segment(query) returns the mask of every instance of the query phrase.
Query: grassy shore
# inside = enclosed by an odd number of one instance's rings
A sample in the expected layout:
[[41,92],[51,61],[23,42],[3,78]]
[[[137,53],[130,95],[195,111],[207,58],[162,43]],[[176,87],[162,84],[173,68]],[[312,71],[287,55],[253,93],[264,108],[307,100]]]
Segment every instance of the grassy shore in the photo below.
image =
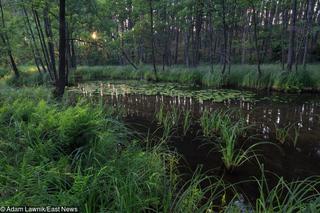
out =
[[[215,65],[212,70],[212,66],[200,66],[196,68],[189,68],[182,66],[175,66],[164,69],[166,70],[159,69],[157,74],[159,82],[170,82],[196,86],[200,86],[204,88],[227,88],[240,89],[269,90],[293,93],[304,92],[320,92],[320,65],[308,65],[306,71],[299,67],[298,71],[294,71],[290,73],[282,70],[279,64],[269,64],[267,65],[262,65],[262,73],[259,77],[255,65],[232,65],[230,71],[222,75],[220,71],[222,67]],[[71,83],[79,81],[112,80],[138,80],[155,81],[155,77],[153,69],[150,65],[142,65],[136,70],[129,66],[80,66],[77,70],[71,71],[69,81]],[[21,78],[15,79],[7,69],[0,69],[0,78],[5,79],[9,85],[20,86],[30,86],[47,84],[51,81],[47,73],[39,74],[34,66],[20,66]]]
[[[211,66],[200,66],[196,68],[186,68],[182,66],[171,67],[163,71],[161,70],[158,71],[158,80],[162,82],[174,82],[191,85],[196,85],[213,88],[229,87],[234,88],[241,88],[265,90],[273,90],[289,92],[314,91],[320,91],[320,65],[309,65],[306,71],[300,70],[290,73],[282,71],[280,65],[273,64],[275,65],[262,65],[262,75],[259,76],[254,65],[233,65],[230,71],[224,75],[221,74],[219,66],[215,66],[212,71]],[[115,79],[141,80],[142,79],[150,81],[156,80],[151,66],[141,66],[138,70],[134,70],[132,67],[126,66],[102,66],[90,67],[84,66],[78,68],[72,75],[75,80],[92,80]]]
[[[275,187],[268,186],[262,169],[262,177],[248,180],[259,187],[260,195],[251,204],[242,202],[242,195],[233,189],[233,186],[222,181],[222,177],[207,176],[198,172],[188,181],[183,181],[177,170],[179,155],[169,151],[163,143],[151,146],[147,143],[151,138],[144,140],[135,138],[121,121],[121,116],[114,111],[95,103],[90,103],[82,99],[70,102],[67,94],[64,101],[58,103],[52,99],[50,88],[43,87],[15,88],[3,86],[0,91],[0,189],[0,204],[11,206],[36,206],[49,205],[78,206],[82,212],[216,212],[318,212],[320,206],[318,189],[320,181],[316,178],[288,183],[280,177]],[[183,127],[188,126],[183,116]],[[158,118],[166,117],[158,114]],[[161,124],[165,125],[166,119]]]
[[157,212],[189,212],[210,209],[209,203],[203,202],[204,195],[209,189],[201,190],[200,185],[203,179],[195,177],[190,183],[181,182],[177,169],[178,155],[170,152],[162,145],[152,147],[144,145],[144,141],[132,138],[129,131],[117,117],[112,110],[106,110],[100,106],[89,104],[84,100],[69,105],[67,99],[61,103],[55,102],[51,97],[49,89],[44,87],[19,89],[6,87],[0,90],[0,174],[0,201],[1,205],[18,206],[33,206],[52,205],[77,206],[84,212],[143,212],[151,210]]

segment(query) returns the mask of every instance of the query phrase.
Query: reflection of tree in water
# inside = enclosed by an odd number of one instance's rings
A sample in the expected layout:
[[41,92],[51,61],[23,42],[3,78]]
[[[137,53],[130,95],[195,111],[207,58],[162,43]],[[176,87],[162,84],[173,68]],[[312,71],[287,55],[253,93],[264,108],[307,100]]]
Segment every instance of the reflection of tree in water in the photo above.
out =
[[[272,133],[274,128],[283,128],[289,124],[293,124],[298,128],[303,140],[316,142],[320,136],[318,136],[320,128],[317,115],[320,115],[320,102],[310,100],[318,100],[314,96],[300,100],[291,96],[282,95],[281,97],[277,96],[270,96],[262,101],[253,99],[249,102],[242,98],[233,100],[229,99],[224,100],[218,103],[208,100],[203,100],[196,98],[184,96],[178,93],[177,96],[155,95],[132,94],[134,88],[138,88],[138,85],[135,87],[124,84],[117,85],[110,83],[106,84],[100,83],[100,85],[92,84],[79,85],[81,92],[86,96],[91,96],[94,94],[100,94],[106,104],[114,106],[120,106],[127,111],[127,115],[153,119],[154,113],[158,111],[162,104],[168,112],[176,107],[181,111],[191,111],[195,117],[199,117],[205,110],[212,112],[218,109],[229,110],[240,110],[244,116],[246,123],[250,125],[255,125],[258,133],[263,135],[264,138],[269,138]],[[165,84],[160,84],[159,88],[166,89]],[[175,88],[171,84],[170,89]],[[152,88],[150,85],[146,86],[142,86]],[[108,90],[107,94],[103,93]],[[154,91],[148,92],[152,94]],[[287,97],[287,104],[285,101]]]

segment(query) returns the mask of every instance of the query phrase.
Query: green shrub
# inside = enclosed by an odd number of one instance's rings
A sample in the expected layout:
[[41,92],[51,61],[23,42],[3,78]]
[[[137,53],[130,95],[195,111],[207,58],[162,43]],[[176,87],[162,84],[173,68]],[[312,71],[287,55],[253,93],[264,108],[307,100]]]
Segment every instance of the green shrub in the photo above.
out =
[[10,71],[8,69],[4,68],[0,68],[0,78],[2,78],[8,75],[9,75]]

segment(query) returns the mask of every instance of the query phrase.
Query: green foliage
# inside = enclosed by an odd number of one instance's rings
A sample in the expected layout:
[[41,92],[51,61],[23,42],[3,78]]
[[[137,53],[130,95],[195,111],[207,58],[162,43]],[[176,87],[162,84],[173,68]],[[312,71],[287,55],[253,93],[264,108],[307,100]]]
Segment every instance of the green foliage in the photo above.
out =
[[180,118],[180,113],[177,108],[173,108],[171,111],[167,112],[165,110],[163,105],[161,105],[159,110],[156,114],[155,116],[158,122],[163,128],[163,135],[162,139],[165,141],[172,135],[174,128],[176,128],[178,126]]
[[7,75],[6,79],[5,80],[8,85],[11,86],[21,87],[26,86],[33,86],[48,85],[50,82],[50,77],[48,73],[39,73],[36,68],[35,66],[23,66],[19,67],[20,72],[20,76],[21,77],[17,78],[13,75]]
[[247,148],[242,147],[244,146],[239,146],[239,142],[238,142],[240,134],[244,131],[243,123],[239,122],[236,123],[232,125],[223,123],[223,125],[221,129],[221,141],[218,145],[219,152],[220,152],[222,156],[222,160],[224,164],[226,169],[230,172],[244,164],[246,162],[255,157],[254,148],[259,145],[261,144],[257,143]]
[[184,113],[183,114],[183,135],[186,136],[188,132],[189,128],[190,129],[192,122],[192,112],[189,110]]
[[316,212],[320,209],[319,194],[318,188],[320,183],[318,177],[311,177],[307,179],[290,182],[286,182],[283,178],[279,177],[277,183],[272,187],[268,186],[266,177],[262,167],[262,174],[261,179],[256,179],[256,183],[258,184],[259,193],[260,193],[258,198],[253,206],[255,207],[255,212],[291,212]]
[[[2,100],[0,109],[1,113],[0,121],[1,129],[5,128],[0,135],[1,153],[12,153],[1,158],[1,175],[0,182],[2,190],[1,203],[13,205],[40,205],[46,203],[54,205],[75,205],[93,212],[108,209],[125,210],[137,208],[141,210],[147,206],[159,206],[163,188],[162,182],[165,175],[161,153],[155,151],[145,152],[141,150],[137,144],[132,144],[124,151],[117,153],[117,143],[126,141],[125,130],[123,126],[110,118],[98,108],[87,105],[78,105],[74,107],[60,106],[56,104],[50,104],[43,100],[39,102],[28,98],[16,97],[11,93],[9,97]],[[147,161],[149,166],[144,166]],[[121,158],[116,157],[121,154]]]
[[0,78],[2,78],[8,75],[10,74],[8,73],[10,73],[8,69],[4,68],[0,68]]
[[[71,206],[78,206],[82,212],[135,212],[152,211],[171,212],[179,212],[183,209],[189,211],[204,209],[210,204],[202,202],[204,197],[209,191],[213,191],[217,185],[204,189],[200,187],[203,181],[208,181],[198,176],[193,181],[186,183],[182,190],[176,169],[178,157],[159,146],[144,148],[139,142],[134,140],[129,143],[127,135],[129,131],[125,127],[100,108],[85,104],[70,106],[47,99],[49,90],[42,88],[25,88],[19,90],[9,88],[1,90],[0,109],[0,170],[1,204],[21,206],[25,205],[40,206],[45,204]],[[169,117],[178,120],[178,114],[173,112]],[[171,119],[169,123],[175,124]],[[217,192],[211,194],[216,196]]]
[[[195,69],[191,69],[180,66],[170,68],[167,70],[158,72],[158,80],[162,82],[170,82],[196,86],[202,86],[210,88],[215,88],[228,87],[259,89],[274,90],[288,92],[300,92],[303,90],[319,90],[320,86],[319,75],[317,71],[317,65],[309,65],[307,71],[300,70],[297,72],[283,72],[279,66],[280,65],[263,65],[262,67],[263,73],[259,76],[254,66],[250,65],[233,65],[229,74],[224,75],[223,77],[217,66],[212,72],[209,66],[201,66]],[[81,67],[72,74],[74,80],[78,76],[83,80],[101,80],[106,79],[139,80],[143,79],[149,81],[154,81],[154,74],[151,66],[143,66],[139,67],[138,71],[128,66],[121,67],[119,66],[107,66],[105,67]]]
[[292,142],[293,146],[296,147],[298,141],[299,135],[299,129],[300,128],[296,127],[296,123],[291,124],[290,122],[289,124],[281,128],[275,126],[275,135],[276,139],[279,143],[284,144],[287,142]]
[[227,112],[220,111],[218,110],[211,113],[209,111],[205,110],[202,115],[200,119],[200,123],[203,133],[204,136],[207,137],[212,137],[220,133],[221,129],[225,126],[222,125],[227,125],[231,124],[231,119],[227,113]]
[[213,138],[214,137],[218,138],[218,143],[215,144],[222,157],[222,160],[227,171],[232,172],[234,169],[239,167],[252,158],[256,157],[256,154],[254,152],[254,148],[262,143],[257,143],[245,148],[243,142],[240,144],[239,140],[245,136],[245,133],[248,128],[244,123],[244,122],[240,115],[239,122],[233,122],[231,117],[234,116],[234,113],[227,111],[215,111],[211,113],[206,110],[202,115],[200,119],[200,124],[202,128],[203,133],[205,137]]

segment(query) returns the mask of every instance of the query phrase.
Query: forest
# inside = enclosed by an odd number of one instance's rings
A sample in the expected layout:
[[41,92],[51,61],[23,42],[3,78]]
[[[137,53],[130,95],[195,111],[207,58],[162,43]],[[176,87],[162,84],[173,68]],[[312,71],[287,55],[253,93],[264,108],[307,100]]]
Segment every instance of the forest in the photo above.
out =
[[0,212],[66,212],[181,212],[273,213],[320,212],[320,168],[318,164],[320,157],[320,0],[0,0]]

